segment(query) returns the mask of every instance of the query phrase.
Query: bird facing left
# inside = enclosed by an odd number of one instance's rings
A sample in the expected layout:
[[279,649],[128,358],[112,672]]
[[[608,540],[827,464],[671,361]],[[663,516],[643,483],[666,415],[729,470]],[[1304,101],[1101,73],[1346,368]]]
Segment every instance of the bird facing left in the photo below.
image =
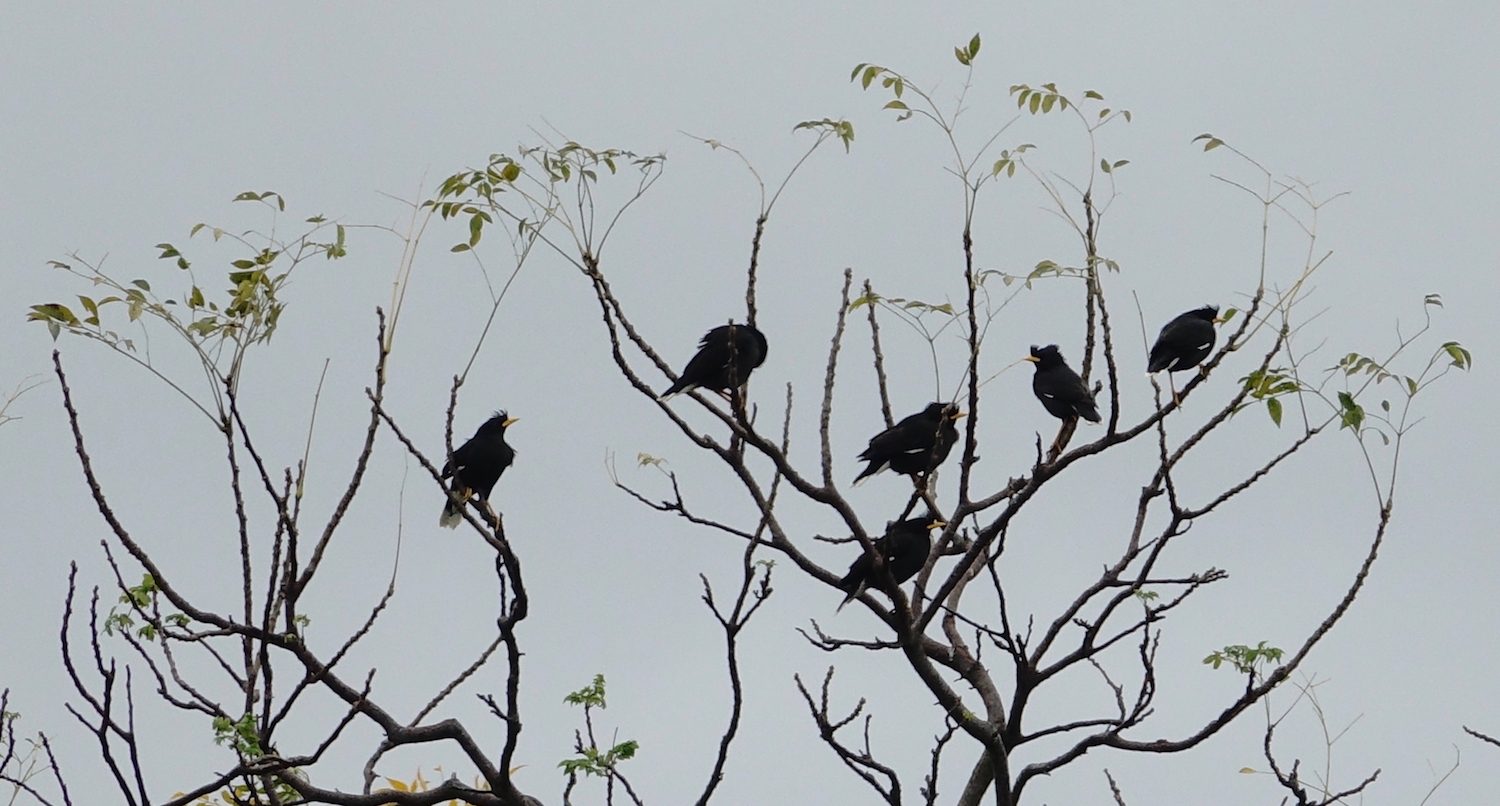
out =
[[455,528],[462,520],[460,507],[473,496],[485,502],[500,477],[514,460],[515,450],[504,441],[505,429],[519,419],[509,416],[504,410],[495,413],[479,427],[474,436],[453,452],[451,459],[444,466],[441,474],[443,478],[453,478],[452,487],[458,502],[450,498],[444,507],[439,523],[442,527]]

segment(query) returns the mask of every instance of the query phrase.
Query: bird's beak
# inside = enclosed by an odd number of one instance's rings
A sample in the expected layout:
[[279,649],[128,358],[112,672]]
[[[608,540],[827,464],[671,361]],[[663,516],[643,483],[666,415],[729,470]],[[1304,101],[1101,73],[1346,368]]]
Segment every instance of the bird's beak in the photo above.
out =
[[1022,360],[1034,363],[1039,363],[1040,359],[1038,357],[1031,355],[1022,356]]
[[946,527],[947,523],[943,521],[937,520],[932,523],[929,527],[929,529],[934,529]]
[[961,410],[951,415],[951,419],[955,420],[955,421],[964,417],[967,416],[967,412],[961,411]]
[[508,427],[518,421],[520,417],[511,416],[502,423],[502,427]]

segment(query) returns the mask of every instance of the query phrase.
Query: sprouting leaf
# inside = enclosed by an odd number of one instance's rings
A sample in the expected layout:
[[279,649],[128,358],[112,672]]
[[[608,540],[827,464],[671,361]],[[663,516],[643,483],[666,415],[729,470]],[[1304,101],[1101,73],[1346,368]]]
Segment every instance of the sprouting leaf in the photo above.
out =
[[1224,144],[1223,141],[1211,134],[1206,133],[1193,138],[1193,142],[1206,141],[1203,148],[1204,151],[1212,150]]
[[956,59],[963,65],[968,66],[971,64],[971,60],[967,53],[963,48],[955,47],[954,51]]
[[1103,172],[1107,174],[1111,173],[1112,169],[1110,164],[1106,159],[1101,159],[1100,163],[1100,167]]
[[1451,365],[1467,371],[1472,365],[1472,354],[1453,340],[1442,345],[1442,349],[1446,352],[1451,359]]
[[1443,307],[1443,303],[1439,294],[1427,294],[1424,299],[1424,304],[1432,306]]
[[979,53],[981,45],[981,40],[980,36],[977,32],[971,39],[968,45],[967,53],[971,61]]
[[1363,410],[1349,393],[1340,391],[1338,395],[1341,411],[1340,415],[1341,423],[1340,429],[1350,428],[1356,431],[1360,429],[1364,416]]

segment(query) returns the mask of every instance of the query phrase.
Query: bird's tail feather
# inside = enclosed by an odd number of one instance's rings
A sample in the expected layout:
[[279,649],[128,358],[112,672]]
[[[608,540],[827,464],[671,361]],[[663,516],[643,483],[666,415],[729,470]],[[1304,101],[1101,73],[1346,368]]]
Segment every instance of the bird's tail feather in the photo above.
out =
[[445,528],[456,529],[463,519],[461,514],[450,501],[444,508],[439,520],[439,525]]
[[836,609],[836,613],[841,612],[844,606],[845,606],[856,598],[865,590],[866,586],[862,583],[846,596]]

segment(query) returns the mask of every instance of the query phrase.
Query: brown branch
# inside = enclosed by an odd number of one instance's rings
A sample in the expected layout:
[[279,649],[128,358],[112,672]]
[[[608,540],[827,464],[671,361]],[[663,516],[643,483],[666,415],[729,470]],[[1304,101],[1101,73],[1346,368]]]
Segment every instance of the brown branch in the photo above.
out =
[[797,687],[804,698],[822,739],[836,754],[848,768],[865,781],[891,806],[901,806],[900,781],[894,770],[876,761],[870,754],[867,733],[865,747],[862,751],[849,748],[838,739],[837,732],[851,723],[861,714],[866,704],[862,698],[847,716],[836,721],[830,718],[828,707],[829,689],[834,670],[831,665],[823,681],[820,698],[816,703],[798,674],[793,676]]
[[[891,428],[895,425],[888,391],[888,383],[884,365],[884,356],[880,341],[880,334],[876,316],[877,305],[873,301],[866,305],[871,334],[873,361],[881,404],[881,410],[886,428]],[[873,299],[874,292],[870,281],[866,279],[863,286],[864,299]]]
[[1463,730],[1472,736],[1490,744],[1500,747],[1500,740],[1480,732],[1474,730],[1464,725]]
[[847,313],[849,306],[849,292],[852,281],[852,269],[845,268],[840,306],[837,314],[835,332],[831,341],[825,373],[823,395],[819,423],[820,451],[823,485],[824,489],[832,489],[834,484],[833,478],[830,430],[837,359],[845,327]]

